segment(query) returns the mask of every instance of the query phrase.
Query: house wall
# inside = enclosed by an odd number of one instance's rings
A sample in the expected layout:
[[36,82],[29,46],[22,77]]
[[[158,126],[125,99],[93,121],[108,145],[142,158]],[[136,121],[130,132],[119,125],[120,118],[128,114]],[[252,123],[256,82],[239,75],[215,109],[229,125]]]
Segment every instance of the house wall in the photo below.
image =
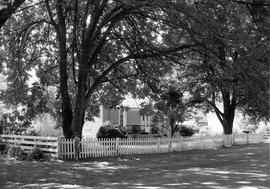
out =
[[101,115],[102,122],[105,123],[107,121],[109,121],[114,124],[119,124],[119,110],[117,109],[107,109],[103,107],[105,106],[102,106],[101,109],[102,112]]
[[138,110],[134,110],[130,109],[127,111],[127,125],[141,125],[141,118],[139,112],[139,108]]
[[[143,120],[139,112],[140,110],[141,109],[136,107],[132,107],[130,108],[126,108],[128,109],[123,112],[123,126],[128,127],[134,125],[140,125],[144,131],[149,132],[150,132],[150,128],[152,116],[148,116],[148,120]],[[119,124],[120,115],[119,114],[119,109],[114,108],[110,109],[108,109],[103,106],[101,106],[100,112],[101,120],[102,124],[108,121],[114,124]]]
[[111,122],[111,123],[115,124],[119,124],[119,110],[117,109],[110,109],[109,119]]

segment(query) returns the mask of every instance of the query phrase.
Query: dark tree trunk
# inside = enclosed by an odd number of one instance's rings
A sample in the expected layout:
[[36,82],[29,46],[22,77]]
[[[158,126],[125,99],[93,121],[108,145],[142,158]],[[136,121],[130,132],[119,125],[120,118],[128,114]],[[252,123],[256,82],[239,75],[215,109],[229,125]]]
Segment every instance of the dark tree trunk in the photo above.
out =
[[[236,105],[237,105],[235,96],[234,91],[231,93],[228,91],[224,91],[223,89],[222,93],[223,103],[223,113],[219,111],[217,107],[214,104],[214,109],[217,116],[219,120],[223,127],[223,128],[225,143],[224,145],[228,147],[232,146],[233,142],[232,134],[233,132],[233,124],[235,115]],[[231,98],[229,97],[232,96]]]
[[67,139],[72,137],[71,122],[72,124],[72,108],[70,103],[70,99],[68,91],[68,86],[67,65],[67,56],[66,39],[66,35],[65,16],[64,18],[61,2],[57,1],[57,9],[58,21],[57,36],[59,44],[59,50],[60,62],[59,66],[60,72],[60,90],[61,96],[62,102],[61,100],[62,118],[62,126],[64,135]]
[[224,134],[232,134],[233,130],[233,124],[235,115],[236,103],[234,95],[231,100],[230,97],[230,92],[226,92],[228,91],[222,93],[223,101],[223,108],[224,112],[222,117],[223,117],[221,124],[222,124],[223,128]]
[[226,119],[229,119],[224,117],[224,119],[222,123],[223,129],[224,134],[232,134],[233,130],[233,124],[234,123],[230,122],[234,120],[229,121],[231,120],[227,121]]
[[85,97],[85,87],[82,87],[80,83],[80,77],[78,82],[79,86],[78,88],[78,92],[76,96],[76,103],[73,116],[71,127],[72,133],[72,137],[73,137],[77,136],[81,138],[82,134],[82,129],[83,127],[85,114],[86,106],[87,103]]
[[170,120],[171,130],[171,139],[174,135],[175,131],[175,121],[174,120]]
[[72,136],[72,132],[70,127],[72,120],[72,108],[70,102],[70,98],[68,93],[68,89],[67,80],[68,80],[66,68],[67,64],[67,59],[65,37],[59,37],[59,43],[60,63],[60,68],[59,66],[60,72],[60,85],[61,99],[62,99],[61,103],[62,115],[62,125],[64,136],[67,138],[71,138]]
[[78,83],[78,87],[75,102],[75,106],[72,123],[71,126],[72,133],[72,137],[73,137],[77,136],[81,138],[83,125],[84,123],[85,112],[87,104],[87,100],[86,96],[87,90],[87,81],[89,68],[88,64],[88,60],[89,56],[88,55],[89,49],[88,51],[89,45],[86,44],[86,41],[83,41],[82,48],[82,53],[81,58],[79,64]]

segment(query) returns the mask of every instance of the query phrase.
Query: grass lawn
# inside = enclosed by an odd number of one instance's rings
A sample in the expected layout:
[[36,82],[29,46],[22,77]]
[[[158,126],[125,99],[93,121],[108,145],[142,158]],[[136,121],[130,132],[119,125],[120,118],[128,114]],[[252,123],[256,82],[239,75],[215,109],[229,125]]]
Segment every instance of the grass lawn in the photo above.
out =
[[270,188],[270,164],[269,144],[257,144],[253,145],[235,146],[231,148],[224,148],[216,150],[195,150],[171,153],[158,154],[114,157],[90,159],[81,161],[63,161],[37,162],[21,161],[9,160],[3,157],[0,158],[0,189],[11,188],[77,188],[117,188],[154,189],[177,188],[200,188],[227,189],[231,188],[248,189],[266,189]]

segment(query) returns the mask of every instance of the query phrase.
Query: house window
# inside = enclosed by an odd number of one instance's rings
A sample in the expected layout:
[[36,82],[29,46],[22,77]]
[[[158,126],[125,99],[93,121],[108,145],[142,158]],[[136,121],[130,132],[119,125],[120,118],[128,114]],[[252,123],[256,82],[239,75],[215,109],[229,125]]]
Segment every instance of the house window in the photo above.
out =
[[120,117],[118,118],[120,118],[119,123],[120,126],[123,126],[123,111],[121,109],[120,113]]
[[123,126],[123,114],[121,114],[120,117],[120,126]]

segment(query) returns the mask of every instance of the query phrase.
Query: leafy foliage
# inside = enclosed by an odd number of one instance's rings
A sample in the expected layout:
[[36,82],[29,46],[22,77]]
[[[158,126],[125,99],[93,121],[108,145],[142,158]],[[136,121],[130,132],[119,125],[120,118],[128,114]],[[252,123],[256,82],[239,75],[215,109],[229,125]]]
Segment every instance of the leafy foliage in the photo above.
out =
[[3,115],[4,118],[5,116],[5,122],[7,123],[3,123],[8,131],[9,130],[12,133],[17,134],[21,134],[27,130],[30,126],[31,122],[27,119],[25,119],[25,112],[21,112],[17,110],[14,110],[14,111]]
[[131,132],[133,134],[137,134],[141,133],[141,126],[139,125],[132,125]]
[[26,160],[28,155],[27,154],[21,147],[11,146],[8,150],[8,157],[14,158],[18,160]]
[[196,133],[196,132],[193,128],[189,127],[181,126],[183,127],[180,127],[179,131],[180,135],[185,137],[189,137]]
[[[72,1],[33,1],[13,0],[4,2],[0,9],[0,26],[1,30],[0,41],[0,69],[7,79],[7,89],[1,92],[1,100],[15,109],[19,106],[26,107],[25,116],[28,121],[42,112],[50,113],[58,118],[59,122],[62,126],[66,137],[71,138],[81,133],[85,119],[89,120],[98,114],[98,107],[102,101],[113,107],[126,94],[130,92],[136,97],[144,97],[149,95],[156,97],[165,91],[160,86],[160,82],[166,74],[175,75],[173,69],[178,63],[179,78],[182,83],[186,83],[186,88],[194,98],[193,102],[203,102],[206,110],[213,108],[222,124],[231,131],[236,106],[246,114],[262,118],[269,119],[269,111],[268,104],[269,98],[268,69],[269,55],[268,41],[269,19],[268,6],[262,0],[243,4],[231,0],[203,1],[172,1],[168,0],[146,1],[121,1],[117,0],[105,1],[76,0]],[[224,106],[224,112],[220,111],[215,104],[222,102]],[[56,88],[53,95],[47,95],[52,87]],[[38,78],[36,84],[30,82],[33,76]],[[170,117],[178,117],[179,121],[183,119],[171,112]],[[20,5],[22,10],[14,13]],[[15,18],[10,18],[13,13]]]
[[1,28],[5,23],[12,15],[16,10],[16,8],[17,10],[19,6],[20,7],[22,3],[24,3],[25,0],[7,0],[3,1],[0,1],[0,30]]
[[150,130],[151,134],[158,134],[158,132],[159,128],[157,126],[153,125],[151,127],[151,132]]
[[259,127],[259,122],[257,120],[252,118],[252,117],[247,116],[243,118],[240,121],[240,129],[243,131],[255,132]]
[[[191,103],[195,104],[199,103],[203,103],[204,108],[207,112],[211,109],[215,112],[223,127],[225,133],[231,134],[232,132],[234,118],[236,108],[240,109],[244,114],[263,119],[269,119],[269,110],[268,106],[269,96],[269,82],[267,82],[269,77],[269,72],[265,71],[269,65],[269,49],[267,46],[267,36],[264,32],[260,32],[257,26],[252,21],[252,17],[249,11],[246,7],[231,1],[196,1],[187,6],[183,17],[180,13],[173,12],[168,13],[175,21],[179,28],[183,28],[183,24],[190,37],[186,39],[201,43],[191,53],[185,56],[181,63],[183,65],[179,70],[178,74],[179,80],[192,97]],[[218,104],[222,104],[221,109]]]
[[4,143],[0,141],[0,151],[1,153],[5,153],[7,149],[7,145]]
[[97,134],[97,138],[126,138],[126,134],[125,131],[124,131],[117,127],[119,126],[114,125],[109,122],[106,123],[102,126],[100,128]]
[[177,129],[177,123],[181,123],[185,121],[185,120],[188,116],[188,104],[184,102],[183,93],[181,92],[181,88],[177,88],[172,82],[171,84],[165,83],[168,85],[161,87],[164,92],[159,95],[159,97],[154,97],[154,104],[150,103],[146,104],[142,104],[142,108],[140,112],[141,114],[152,115],[153,117],[152,121],[154,125],[161,125],[170,128],[171,136],[172,137]]
[[39,149],[37,148],[36,148],[29,154],[28,159],[29,160],[42,161],[49,160],[49,156],[47,155]]
[[[34,5],[32,1],[25,2],[25,6],[30,6],[15,14],[19,17],[15,20],[10,19],[3,31],[5,35],[1,35],[1,54],[6,55],[1,57],[8,83],[8,91],[2,93],[2,100],[16,105],[21,103],[31,109],[30,114],[37,114],[41,111],[49,111],[57,107],[57,114],[62,116],[61,120],[65,135],[69,138],[81,132],[85,118],[90,119],[97,114],[98,106],[101,100],[108,101],[107,95],[116,94],[120,99],[130,91],[136,96],[142,97],[151,93],[154,88],[153,82],[159,77],[169,72],[173,57],[183,50],[191,47],[182,40],[175,41],[173,46],[166,41],[162,43],[160,39],[161,35],[165,38],[168,30],[174,30],[167,22],[160,22],[165,17],[161,14],[171,1],[148,2],[134,1],[91,1],[87,0],[81,1],[49,1],[45,0]],[[56,98],[60,101],[57,106],[51,106],[39,91],[49,86],[57,86]],[[41,89],[35,86],[36,98],[40,98],[39,102],[32,103],[28,100],[30,88],[27,84],[31,78],[30,73],[33,69]],[[112,98],[112,105],[116,103]]]

